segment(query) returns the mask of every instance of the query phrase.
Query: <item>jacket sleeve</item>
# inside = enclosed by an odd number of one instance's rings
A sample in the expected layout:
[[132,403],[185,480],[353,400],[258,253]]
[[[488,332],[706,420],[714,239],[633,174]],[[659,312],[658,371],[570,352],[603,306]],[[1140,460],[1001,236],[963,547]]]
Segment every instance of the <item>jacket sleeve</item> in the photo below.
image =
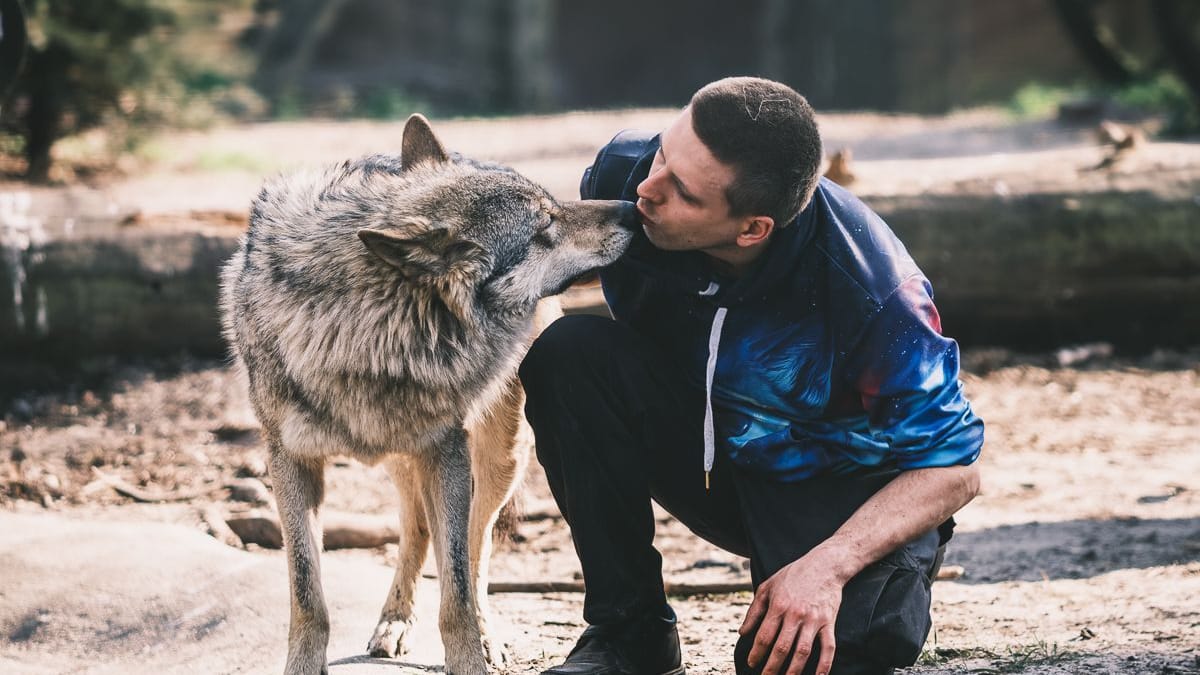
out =
[[933,303],[931,286],[924,277],[914,276],[903,282],[887,300],[865,329],[850,358],[848,374],[867,414],[870,436],[892,448],[896,465],[902,469],[910,469],[970,464],[978,458],[984,441],[984,423],[974,413],[964,395],[959,377],[959,350],[955,341],[941,335],[940,318]]

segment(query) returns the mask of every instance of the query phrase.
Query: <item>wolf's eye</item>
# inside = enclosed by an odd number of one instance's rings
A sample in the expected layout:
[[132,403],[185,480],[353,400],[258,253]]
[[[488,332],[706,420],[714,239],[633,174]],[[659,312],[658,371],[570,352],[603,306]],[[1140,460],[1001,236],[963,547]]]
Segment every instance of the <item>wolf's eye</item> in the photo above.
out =
[[534,234],[533,241],[538,244],[547,247],[553,247],[556,233],[555,223],[552,218],[539,224]]

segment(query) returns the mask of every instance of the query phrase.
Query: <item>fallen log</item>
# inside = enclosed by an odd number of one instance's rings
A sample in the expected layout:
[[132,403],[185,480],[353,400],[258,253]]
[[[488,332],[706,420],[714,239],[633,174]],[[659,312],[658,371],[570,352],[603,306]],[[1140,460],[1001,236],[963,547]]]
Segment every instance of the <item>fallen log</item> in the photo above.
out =
[[[324,550],[374,548],[399,541],[399,530],[392,518],[359,514],[345,514],[333,512],[323,512],[320,519],[323,532]],[[225,521],[228,526],[245,545],[253,544],[270,549],[282,548],[283,540],[279,519],[272,511],[254,511],[244,514],[238,514],[227,517]]]
[[[1155,347],[1185,347],[1200,343],[1200,207],[1200,146],[1149,142],[1114,170],[1084,170],[1103,154],[1098,147],[1022,153],[1020,162],[986,157],[943,158],[917,161],[860,162],[855,192],[892,226],[933,283],[945,331],[965,346],[1000,345],[1023,350],[1048,350],[1072,344],[1108,342],[1119,352],[1146,351]],[[96,356],[226,355],[216,308],[218,269],[235,249],[242,228],[227,224],[240,218],[202,213],[146,218],[132,226],[101,191],[0,190],[0,249],[0,278],[10,281],[11,292],[0,293],[0,389],[19,390],[57,381],[66,367]],[[575,288],[563,298],[570,311],[606,312],[598,288]]]

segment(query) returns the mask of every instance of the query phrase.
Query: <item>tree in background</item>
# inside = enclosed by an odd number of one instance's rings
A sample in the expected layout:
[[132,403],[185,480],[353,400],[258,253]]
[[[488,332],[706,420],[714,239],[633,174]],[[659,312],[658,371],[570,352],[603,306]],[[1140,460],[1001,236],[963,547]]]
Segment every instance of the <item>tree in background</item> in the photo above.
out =
[[[1192,0],[1152,0],[1147,3],[1130,4],[1122,0],[1051,0],[1061,24],[1081,58],[1104,84],[1128,90],[1137,102],[1166,109],[1172,118],[1168,122],[1172,131],[1189,134],[1200,130],[1200,4]],[[1154,38],[1149,45],[1134,45],[1122,40],[1119,32],[1122,12],[1148,11]]]
[[110,122],[116,131],[138,125],[171,122],[189,106],[187,91],[223,83],[227,76],[198,63],[179,48],[179,36],[192,26],[219,22],[221,8],[249,4],[236,0],[25,0],[29,40],[24,67],[18,77],[11,105],[4,107],[3,130],[18,137],[26,163],[26,179],[42,183],[49,178],[52,145],[63,136]]
[[23,8],[19,0],[0,0],[0,113],[7,102],[9,92],[23,65],[27,39],[27,35]]

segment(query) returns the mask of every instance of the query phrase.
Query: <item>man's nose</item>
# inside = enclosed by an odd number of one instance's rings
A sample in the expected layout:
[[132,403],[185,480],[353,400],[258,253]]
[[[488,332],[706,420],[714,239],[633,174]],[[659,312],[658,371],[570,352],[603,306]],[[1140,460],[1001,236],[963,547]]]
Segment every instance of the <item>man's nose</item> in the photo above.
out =
[[656,178],[657,174],[652,174],[639,183],[636,189],[636,193],[638,197],[652,203],[659,203],[661,200],[661,192],[657,185]]

